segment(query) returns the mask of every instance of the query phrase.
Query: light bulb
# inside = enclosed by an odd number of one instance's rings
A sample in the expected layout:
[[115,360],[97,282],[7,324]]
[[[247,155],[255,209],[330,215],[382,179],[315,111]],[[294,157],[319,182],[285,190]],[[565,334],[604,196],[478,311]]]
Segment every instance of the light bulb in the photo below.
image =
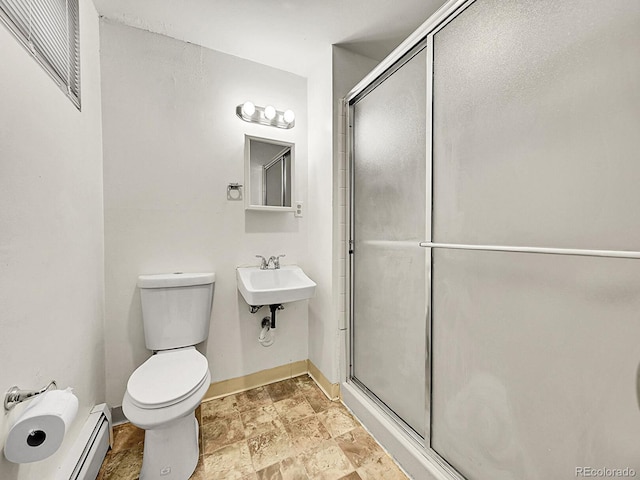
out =
[[295,115],[293,111],[289,109],[284,112],[283,117],[284,121],[288,124],[292,123],[295,119]]
[[252,102],[248,101],[242,105],[242,113],[245,115],[250,117],[254,115],[256,109],[255,105]]
[[276,110],[273,106],[269,105],[264,108],[264,115],[267,120],[272,120],[275,118],[276,114]]

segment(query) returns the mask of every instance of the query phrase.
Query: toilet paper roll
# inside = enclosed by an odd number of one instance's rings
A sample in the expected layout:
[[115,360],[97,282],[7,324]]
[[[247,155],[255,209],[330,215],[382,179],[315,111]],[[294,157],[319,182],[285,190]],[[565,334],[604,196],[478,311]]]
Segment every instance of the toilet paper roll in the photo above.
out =
[[5,443],[4,452],[6,458],[10,461],[16,463],[26,463],[38,461],[47,458],[57,451],[63,441],[65,433],[77,414],[78,406],[78,400],[69,387],[65,390],[58,390],[48,391],[35,398],[19,417],[10,430]]

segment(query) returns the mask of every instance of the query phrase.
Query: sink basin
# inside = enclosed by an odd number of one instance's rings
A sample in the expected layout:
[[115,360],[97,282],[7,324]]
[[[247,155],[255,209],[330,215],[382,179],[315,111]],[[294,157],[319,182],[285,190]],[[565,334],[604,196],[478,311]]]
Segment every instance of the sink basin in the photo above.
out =
[[316,284],[306,275],[300,267],[293,265],[289,265],[276,269],[262,270],[258,267],[237,267],[237,283],[238,289],[248,304],[254,306],[277,304],[291,302],[311,298],[315,293]]

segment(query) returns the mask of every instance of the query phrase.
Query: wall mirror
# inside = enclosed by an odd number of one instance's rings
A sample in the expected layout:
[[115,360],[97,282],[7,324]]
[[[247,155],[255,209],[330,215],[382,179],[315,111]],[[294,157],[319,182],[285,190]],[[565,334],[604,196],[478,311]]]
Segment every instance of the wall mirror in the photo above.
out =
[[278,140],[245,135],[245,203],[246,209],[253,210],[278,211],[293,211],[292,202],[294,186],[294,144]]

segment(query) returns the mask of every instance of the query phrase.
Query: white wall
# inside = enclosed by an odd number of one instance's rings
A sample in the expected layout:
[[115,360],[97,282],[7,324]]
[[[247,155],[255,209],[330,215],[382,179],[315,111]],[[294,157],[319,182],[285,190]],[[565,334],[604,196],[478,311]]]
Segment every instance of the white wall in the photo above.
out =
[[[92,405],[104,401],[103,285],[103,244],[102,169],[98,16],[90,0],[80,0],[80,18],[82,113],[78,110],[45,72],[5,28],[0,25],[0,50],[2,54],[0,81],[0,227],[0,390],[1,397],[13,384],[25,388],[40,388],[54,378],[60,387],[73,386],[80,403],[78,415],[61,448],[55,455],[44,461],[21,465],[11,464],[0,453],[0,476],[3,480],[51,478],[78,434]],[[0,415],[0,445],[2,448],[10,426],[24,408],[25,404]]]
[[309,202],[306,209],[309,222],[309,272],[318,283],[317,294],[309,303],[309,358],[333,384],[340,381],[340,358],[345,333],[341,330],[345,314],[345,261],[342,245],[346,224],[345,208],[346,194],[345,162],[340,160],[340,145],[344,146],[344,137],[339,138],[339,106],[341,98],[376,65],[377,61],[352,52],[344,48],[328,45],[324,55],[316,61],[317,67],[308,78],[309,98],[309,162]]
[[[205,347],[214,382],[308,358],[307,302],[290,303],[278,315],[275,345],[264,349],[257,341],[261,318],[269,313],[264,309],[252,316],[236,287],[235,266],[258,263],[254,255],[286,254],[283,264],[296,263],[307,269],[307,218],[294,218],[292,213],[244,212],[244,202],[227,200],[226,187],[229,182],[244,182],[244,134],[273,138],[296,143],[297,200],[307,201],[307,81],[302,77],[198,46],[104,20],[100,24],[103,95],[105,222],[107,395],[108,403],[120,406],[129,376],[150,354],[144,344],[139,293],[135,285],[138,274],[181,271],[216,271],[216,280],[210,338]],[[292,108],[296,114],[296,127],[286,130],[243,122],[235,114],[235,107],[248,99],[261,106],[272,104],[279,109]]]
[[332,105],[331,46],[327,45],[323,54],[316,59],[316,68],[308,77],[309,101],[309,195],[309,200],[306,206],[306,213],[309,223],[309,255],[308,262],[310,275],[318,284],[315,297],[309,301],[309,358],[333,384],[338,381],[338,328],[333,303],[332,218],[333,193],[332,174]]

